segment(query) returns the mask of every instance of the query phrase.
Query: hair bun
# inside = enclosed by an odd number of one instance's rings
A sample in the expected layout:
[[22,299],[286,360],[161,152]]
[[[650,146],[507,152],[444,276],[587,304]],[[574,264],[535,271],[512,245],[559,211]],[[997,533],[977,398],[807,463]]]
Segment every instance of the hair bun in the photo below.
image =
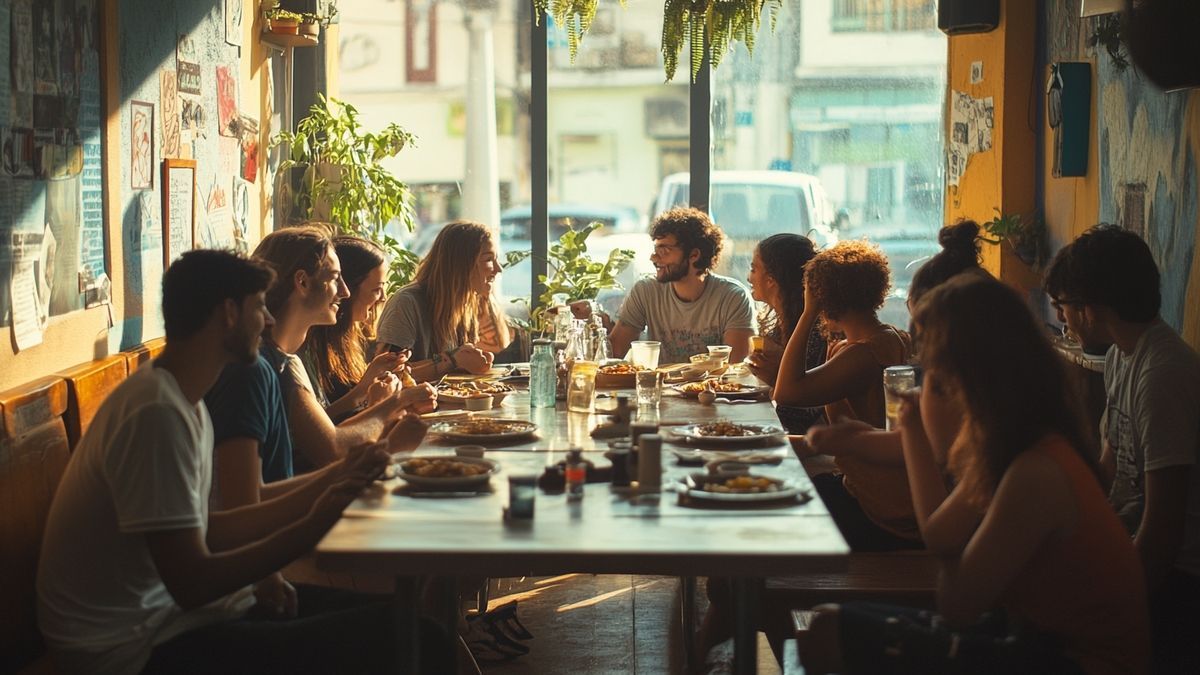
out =
[[938,233],[938,242],[947,254],[954,256],[970,256],[974,258],[977,254],[977,239],[981,228],[976,222],[969,220],[962,220],[956,223],[944,226]]

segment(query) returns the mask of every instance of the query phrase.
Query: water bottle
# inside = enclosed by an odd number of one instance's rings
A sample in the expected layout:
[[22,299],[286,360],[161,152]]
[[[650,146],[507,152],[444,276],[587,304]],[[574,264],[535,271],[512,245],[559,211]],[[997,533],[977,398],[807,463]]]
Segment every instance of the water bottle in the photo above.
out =
[[557,310],[555,316],[553,325],[555,334],[554,341],[560,343],[566,343],[568,340],[574,326],[574,319],[571,311],[566,301],[568,297],[566,294],[554,294],[554,301]]
[[551,343],[549,339],[542,338],[533,340],[533,352],[530,363],[530,397],[531,407],[538,408],[553,408],[556,402],[557,380],[556,365]]
[[573,447],[569,452],[565,468],[565,490],[568,501],[578,501],[583,499],[584,493],[584,485],[586,481],[586,465],[582,457],[582,449]]

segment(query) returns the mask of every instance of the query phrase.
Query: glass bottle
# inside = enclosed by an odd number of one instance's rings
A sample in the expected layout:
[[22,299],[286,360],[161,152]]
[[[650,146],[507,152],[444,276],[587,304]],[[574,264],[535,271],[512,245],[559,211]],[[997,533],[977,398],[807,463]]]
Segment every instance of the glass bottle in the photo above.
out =
[[592,323],[594,332],[593,353],[593,360],[602,364],[612,356],[612,348],[610,338],[601,318],[598,313],[592,315]]
[[555,406],[557,387],[557,378],[555,358],[552,349],[552,342],[548,339],[542,338],[533,340],[533,351],[530,364],[530,399],[531,407],[538,408],[551,408]]
[[574,323],[574,319],[571,310],[567,303],[567,294],[555,294],[553,300],[557,311],[554,318],[554,342],[564,344],[567,342]]
[[568,501],[578,501],[583,499],[584,493],[584,485],[586,481],[586,465],[582,457],[582,449],[573,447],[569,452],[565,468],[566,495]]

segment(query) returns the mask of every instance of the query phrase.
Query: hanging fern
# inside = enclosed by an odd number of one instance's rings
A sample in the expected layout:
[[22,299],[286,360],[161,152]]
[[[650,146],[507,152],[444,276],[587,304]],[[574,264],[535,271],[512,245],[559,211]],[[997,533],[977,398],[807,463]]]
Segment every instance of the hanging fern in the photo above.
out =
[[[708,55],[713,67],[717,67],[734,42],[742,42],[749,52],[753,52],[755,36],[760,26],[764,7],[766,7],[772,32],[775,28],[777,12],[782,6],[782,0],[664,0],[664,13],[661,43],[666,80],[672,80],[677,70],[679,55],[685,42],[690,44],[690,69],[693,82],[698,74],[705,57],[705,35],[708,35]],[[533,0],[536,22],[545,14],[552,15],[556,23],[566,30],[571,61],[574,62],[584,35],[592,23],[599,0]],[[623,7],[626,0],[620,0]]]

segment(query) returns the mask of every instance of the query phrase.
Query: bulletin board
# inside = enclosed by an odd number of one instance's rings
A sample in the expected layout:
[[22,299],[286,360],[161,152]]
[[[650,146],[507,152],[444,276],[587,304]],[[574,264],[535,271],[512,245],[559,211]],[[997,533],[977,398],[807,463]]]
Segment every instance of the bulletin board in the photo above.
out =
[[0,207],[0,325],[17,327],[15,340],[20,348],[39,343],[47,318],[83,308],[86,287],[107,272],[103,214],[102,143],[102,78],[98,0],[0,0]]

